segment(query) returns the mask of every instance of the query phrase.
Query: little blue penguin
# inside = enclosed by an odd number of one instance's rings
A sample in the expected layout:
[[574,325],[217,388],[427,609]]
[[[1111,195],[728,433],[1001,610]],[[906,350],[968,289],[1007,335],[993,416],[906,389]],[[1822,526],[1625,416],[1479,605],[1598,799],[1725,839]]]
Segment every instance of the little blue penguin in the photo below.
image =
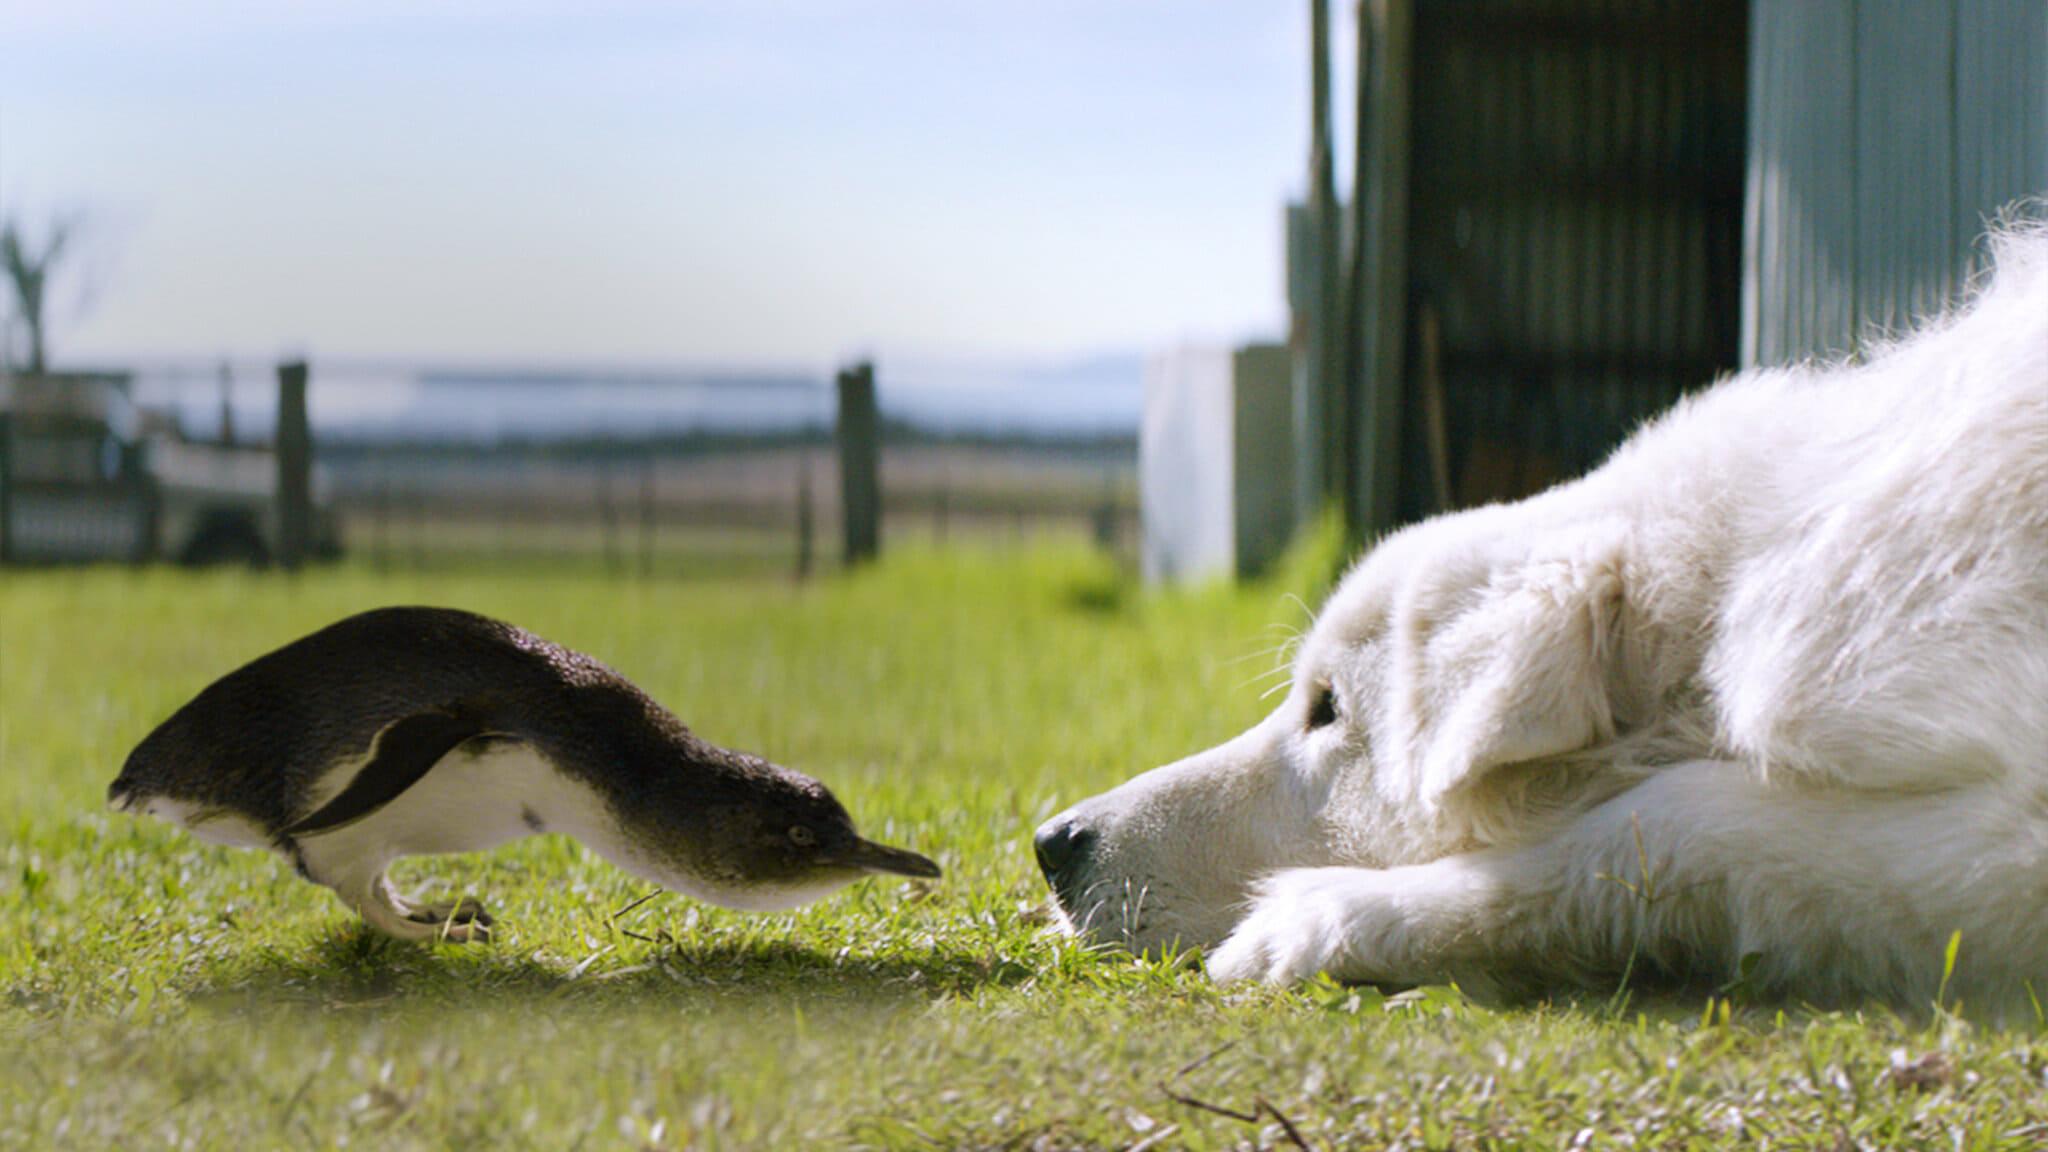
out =
[[816,779],[709,743],[622,676],[596,660],[494,619],[446,608],[398,607],[357,614],[255,660],[208,686],[137,745],[109,790],[110,806],[165,818],[212,842],[277,849],[386,935],[409,939],[471,940],[488,936],[491,919],[473,899],[442,907],[415,903],[394,892],[385,869],[405,856],[478,851],[539,832],[566,833],[635,876],[715,904],[762,912],[796,907],[871,872],[936,879],[940,868],[922,855],[862,839],[843,805]]

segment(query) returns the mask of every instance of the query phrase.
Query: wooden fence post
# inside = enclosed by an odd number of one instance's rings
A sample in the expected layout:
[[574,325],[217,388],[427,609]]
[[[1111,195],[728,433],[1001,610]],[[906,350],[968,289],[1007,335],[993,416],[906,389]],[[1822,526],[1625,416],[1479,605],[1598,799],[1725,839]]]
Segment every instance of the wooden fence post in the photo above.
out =
[[640,509],[640,574],[643,580],[652,576],[654,565],[654,550],[656,527],[656,485],[654,456],[650,450],[641,460]]
[[795,578],[800,582],[807,580],[812,572],[814,560],[814,514],[811,484],[811,452],[806,446],[800,453],[796,513],[797,550]]
[[881,514],[879,464],[880,434],[878,404],[872,363],[862,362],[841,371],[837,377],[838,399],[837,440],[841,466],[841,499],[844,528],[844,555],[847,568],[875,559],[879,555]]
[[308,365],[303,360],[281,362],[277,369],[279,400],[276,432],[278,543],[278,560],[287,571],[300,568],[310,550],[312,532],[311,479],[312,444],[307,403]]
[[128,559],[132,565],[143,565],[154,559],[160,546],[161,526],[161,494],[155,477],[146,471],[142,446],[137,443],[123,443],[121,450],[119,479],[128,496],[135,527],[135,534]]
[[13,507],[14,487],[12,472],[12,435],[10,414],[0,410],[0,566],[13,562]]
[[1117,503],[1116,479],[1114,469],[1105,465],[1103,472],[1103,484],[1101,497],[1093,515],[1092,531],[1095,544],[1102,551],[1112,553],[1117,551],[1120,534],[1120,518]]
[[608,574],[617,575],[622,568],[617,537],[618,530],[613,493],[613,459],[607,454],[599,459],[598,491],[604,562]]
[[376,480],[374,494],[373,568],[380,574],[390,571],[389,525],[390,507],[390,482],[387,462],[382,451],[376,453]]
[[413,483],[407,491],[404,503],[413,510],[410,543],[411,564],[414,570],[425,571],[428,567],[427,543],[432,524],[427,502],[431,493],[430,481],[426,480],[420,472],[416,472]]

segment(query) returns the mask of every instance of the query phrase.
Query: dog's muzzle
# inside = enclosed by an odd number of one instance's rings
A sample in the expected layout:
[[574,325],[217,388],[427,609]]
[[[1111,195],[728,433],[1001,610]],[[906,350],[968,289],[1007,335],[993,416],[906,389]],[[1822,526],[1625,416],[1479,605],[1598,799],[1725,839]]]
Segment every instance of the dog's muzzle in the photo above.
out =
[[1096,832],[1069,811],[1056,816],[1038,828],[1034,837],[1035,851],[1039,865],[1058,902],[1071,914],[1082,894],[1091,852],[1097,838]]

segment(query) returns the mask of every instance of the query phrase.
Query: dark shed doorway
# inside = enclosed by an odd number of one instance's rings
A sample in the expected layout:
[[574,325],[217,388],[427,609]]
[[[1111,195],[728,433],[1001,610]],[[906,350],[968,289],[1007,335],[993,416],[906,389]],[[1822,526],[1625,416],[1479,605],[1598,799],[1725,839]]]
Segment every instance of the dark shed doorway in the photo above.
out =
[[1406,307],[1397,518],[1405,522],[1439,510],[1519,497],[1594,466],[1639,423],[1738,365],[1748,33],[1748,0],[1435,0],[1412,7]]

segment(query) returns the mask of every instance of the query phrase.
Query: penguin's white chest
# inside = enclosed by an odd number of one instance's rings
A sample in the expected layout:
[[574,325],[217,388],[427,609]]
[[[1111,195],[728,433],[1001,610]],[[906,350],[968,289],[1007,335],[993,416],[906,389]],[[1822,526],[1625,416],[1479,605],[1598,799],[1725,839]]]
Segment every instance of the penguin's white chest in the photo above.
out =
[[182,827],[197,838],[212,843],[236,847],[272,848],[271,837],[253,821],[225,809],[211,808],[168,797],[158,796],[144,801],[139,812]]
[[[582,784],[564,776],[527,745],[513,740],[461,745],[389,803],[352,824],[301,838],[303,845],[360,856],[398,856],[477,852],[538,833],[559,832],[579,837],[603,837],[613,821],[598,797]],[[355,770],[351,766],[336,770],[323,784],[321,804],[345,787]]]

